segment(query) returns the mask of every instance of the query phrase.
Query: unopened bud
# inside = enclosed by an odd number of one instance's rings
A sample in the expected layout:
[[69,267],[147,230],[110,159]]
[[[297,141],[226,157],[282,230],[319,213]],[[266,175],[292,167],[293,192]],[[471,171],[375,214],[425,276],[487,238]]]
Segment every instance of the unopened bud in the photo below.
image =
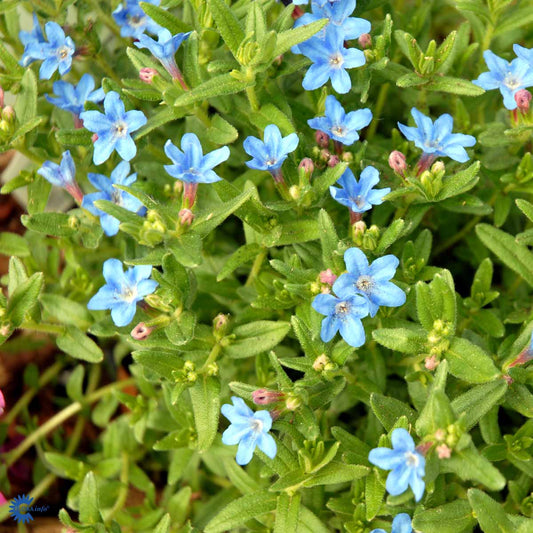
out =
[[407,169],[406,156],[401,152],[396,150],[390,153],[388,161],[389,165],[394,172],[403,177]]
[[151,68],[141,68],[139,72],[139,77],[142,81],[146,83],[151,84],[153,81],[154,76],[157,75],[157,71],[155,69]]
[[514,97],[517,104],[519,110],[524,114],[529,112],[530,104],[531,98],[532,100],[532,95],[529,91],[525,89],[521,89],[516,93]]
[[0,391],[0,417],[3,413],[5,408],[5,399],[3,394],[1,390]]
[[363,235],[365,232],[367,227],[365,222],[362,220],[358,220],[353,226],[355,235]]
[[353,161],[354,158],[352,153],[350,152],[343,152],[342,155],[342,160],[349,163]]
[[74,229],[74,230],[78,229],[80,224],[79,221],[78,217],[71,215],[68,219],[68,224],[69,228]]
[[8,105],[3,108],[1,114],[2,119],[8,122],[13,123],[14,123],[16,116],[16,115],[15,111],[13,107]]
[[265,389],[259,389],[252,392],[252,399],[255,405],[267,405],[278,401],[285,395],[279,391],[272,391]]
[[329,136],[325,132],[318,130],[315,133],[315,140],[318,146],[322,148],[327,148],[329,144]]
[[285,404],[287,409],[291,411],[293,411],[297,409],[301,406],[301,400],[297,397],[291,397],[287,399]]
[[218,375],[218,372],[219,368],[217,363],[215,362],[213,362],[208,365],[206,369],[206,375],[209,376],[214,376]]
[[425,361],[425,368],[431,371],[436,369],[440,362],[439,361],[436,356],[432,355],[432,356],[426,358]]
[[327,163],[328,167],[330,167],[331,168],[336,166],[340,161],[338,155],[331,155]]
[[438,446],[437,446],[436,450],[438,455],[438,458],[441,459],[450,458],[451,454],[451,450],[446,444],[442,444]]
[[440,428],[435,431],[435,439],[438,441],[444,441],[446,435],[445,431],[441,428]]
[[144,322],[140,322],[140,323],[136,325],[134,329],[131,331],[131,335],[133,339],[138,340],[143,340],[149,337],[153,330],[153,328],[147,327],[145,323]]
[[181,193],[183,189],[183,184],[180,180],[176,180],[173,186],[173,190],[176,195],[182,194]]
[[320,271],[319,278],[321,282],[329,285],[333,285],[333,284],[337,278],[337,277],[328,267],[328,269],[324,271]]
[[0,89],[0,108],[1,110],[4,106],[4,92],[1,86]]
[[322,372],[330,361],[330,359],[324,354],[322,354],[316,358],[312,365],[314,370],[318,372]]
[[314,170],[314,165],[313,160],[307,157],[303,159],[302,159],[298,167],[300,172],[304,173],[306,176],[310,177]]
[[366,49],[372,46],[372,39],[370,35],[371,34],[365,33],[363,35],[362,33],[358,39],[358,41],[359,45],[364,49]]
[[194,219],[194,215],[193,213],[190,209],[184,208],[179,213],[179,221],[181,225],[191,225]]
[[225,330],[228,324],[229,320],[229,315],[228,315],[221,313],[214,318],[213,322],[213,326],[216,331],[221,331]]
[[434,174],[437,174],[445,172],[445,164],[441,161],[439,160],[434,163],[431,168],[431,172]]
[[299,187],[295,185],[294,185],[289,188],[289,193],[292,199],[297,200],[300,198],[301,192]]
[[328,162],[331,156],[331,154],[329,150],[325,148],[320,151],[320,159],[325,162]]

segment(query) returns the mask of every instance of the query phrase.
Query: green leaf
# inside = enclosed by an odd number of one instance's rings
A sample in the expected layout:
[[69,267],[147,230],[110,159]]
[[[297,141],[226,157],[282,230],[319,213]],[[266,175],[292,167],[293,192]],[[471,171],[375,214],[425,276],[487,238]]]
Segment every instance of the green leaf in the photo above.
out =
[[416,412],[408,405],[401,401],[394,398],[375,393],[372,393],[370,397],[370,404],[373,411],[387,432],[391,430],[395,425],[400,417],[406,416],[411,424],[415,423],[417,416]]
[[[17,59],[9,52],[1,40],[0,43],[0,59],[6,68],[6,71],[18,76],[20,76],[25,73],[25,69],[19,65]],[[26,73],[29,69],[26,69]]]
[[6,312],[7,316],[13,327],[17,327],[21,325],[27,315],[31,314],[32,310],[37,306],[38,299],[44,285],[44,274],[40,272],[34,274],[28,279],[19,283],[9,297]]
[[239,526],[243,526],[247,522],[275,510],[277,506],[277,495],[264,491],[254,493],[245,495],[233,501],[227,505],[209,522],[205,528],[205,533],[222,533],[229,530],[236,530]]
[[246,244],[237,249],[227,260],[217,275],[217,281],[221,281],[225,279],[239,267],[253,260],[263,249],[258,243],[251,243],[250,244]]
[[150,117],[148,119],[147,123],[133,134],[133,138],[137,140],[143,137],[152,131],[183,116],[183,111],[172,107],[165,106],[159,111]]
[[21,93],[19,94],[14,107],[18,121],[23,125],[36,117],[37,111],[37,95],[38,97],[37,81],[32,69],[27,68],[23,76],[21,82]]
[[87,469],[83,462],[61,454],[52,452],[45,452],[44,455],[46,460],[52,467],[52,472],[61,477],[78,481],[81,481]]
[[296,28],[281,32],[277,36],[277,40],[273,55],[275,57],[283,54],[292,47],[309,39],[319,31],[328,23],[328,19],[321,19],[305,25],[300,26]]
[[73,326],[67,326],[65,333],[57,337],[56,342],[59,349],[75,358],[83,360],[92,363],[100,363],[103,359],[103,353],[101,349],[93,340],[88,337],[79,329]]
[[393,244],[401,237],[403,230],[405,226],[405,221],[402,219],[396,219],[388,226],[382,234],[378,245],[375,250],[375,254],[378,256],[381,255]]
[[487,224],[479,224],[476,228],[476,233],[485,246],[491,251],[508,267],[520,275],[529,285],[533,287],[533,254],[523,245],[517,243],[514,237],[503,231],[495,228]]
[[502,506],[483,492],[477,489],[470,489],[467,494],[472,509],[484,533],[516,533],[516,528],[507,516]]
[[94,202],[94,206],[111,215],[116,218],[122,223],[126,223],[131,225],[135,227],[141,227],[145,219],[123,207],[112,202],[107,200],[97,200]]
[[241,43],[244,39],[245,36],[243,28],[241,24],[229,6],[222,0],[208,0],[207,3],[208,8],[215,22],[216,26],[224,41],[236,59],[239,60],[237,52]]
[[77,326],[81,329],[85,329],[91,324],[92,320],[91,316],[85,305],[79,303],[57,294],[51,294],[47,293],[41,295],[40,300],[46,312],[51,316],[57,319],[60,323],[64,324]]
[[61,213],[37,213],[39,214],[27,215],[22,215],[21,220],[22,224],[29,229],[37,232],[58,237],[67,237],[75,234],[77,230],[69,222],[71,217],[67,214]]
[[447,76],[435,76],[429,83],[425,85],[425,88],[432,91],[438,91],[452,94],[468,96],[478,96],[484,93],[485,90],[469,81],[464,79]]
[[516,199],[515,202],[518,207],[526,216],[532,223],[533,221],[533,204],[523,199]]
[[164,378],[168,379],[172,379],[172,373],[182,367],[182,358],[176,353],[170,353],[162,351],[143,350],[132,352],[133,359],[142,366]]
[[26,257],[30,255],[30,250],[28,244],[24,238],[17,234],[9,232],[2,232],[0,235],[0,254],[8,256]]
[[287,334],[290,329],[290,323],[281,321],[255,321],[236,327],[232,332],[235,337],[228,346],[224,346],[224,351],[230,358],[241,358],[250,357],[270,350],[279,344]]
[[67,147],[80,146],[84,146],[88,147],[92,145],[91,132],[83,128],[79,129],[69,130],[58,130],[55,134],[56,138],[60,144]]
[[289,496],[286,492],[282,492],[278,497],[276,512],[276,516],[274,528],[274,533],[284,533],[297,530],[298,517],[300,509],[301,494],[297,493]]
[[411,329],[403,328],[385,328],[377,329],[372,332],[372,336],[375,341],[389,349],[405,353],[423,353],[427,343],[427,332],[421,327],[415,326]]
[[312,487],[322,485],[329,485],[348,482],[365,477],[368,473],[370,469],[364,466],[347,464],[338,462],[331,462],[323,468],[317,473],[305,480],[303,484],[306,487]]
[[342,162],[333,167],[329,167],[322,175],[317,177],[313,179],[313,189],[318,197],[321,197],[328,190],[331,185],[334,185],[348,167],[348,163]]
[[217,113],[211,120],[211,126],[206,132],[206,138],[213,143],[220,145],[226,145],[235,141],[238,137],[238,130],[231,124],[219,115]]
[[297,220],[284,223],[281,227],[281,235],[270,246],[285,246],[291,244],[301,243],[318,239],[319,237],[319,228],[316,220],[307,220]]
[[443,185],[436,198],[437,202],[466,192],[473,188],[479,180],[479,176],[478,175],[481,163],[476,161],[466,169],[457,173],[454,175],[445,179]]
[[470,383],[483,383],[496,379],[500,374],[489,355],[481,348],[466,339],[456,337],[452,341],[448,349],[445,353],[445,356],[448,361],[450,373],[456,377]]
[[218,379],[212,376],[201,376],[189,390],[192,404],[195,423],[198,438],[197,443],[198,450],[202,452],[207,450],[211,445],[217,433],[220,408],[220,383]]
[[533,418],[533,395],[527,386],[519,383],[513,383],[509,388],[505,399],[507,405],[517,412],[529,418]]
[[177,346],[181,346],[188,343],[193,338],[196,325],[197,318],[195,313],[188,311],[183,311],[176,320],[174,320],[165,327],[165,334],[171,343]]
[[467,531],[471,531],[476,522],[474,518],[469,504],[463,500],[458,500],[436,507],[415,512],[413,519],[413,528],[424,533],[462,533]]
[[365,479],[365,500],[366,520],[371,521],[378,513],[382,505],[386,489],[376,470],[374,468]]
[[79,495],[79,499],[80,503],[79,508],[79,520],[83,523],[95,524],[102,521],[99,509],[99,501],[96,480],[93,472],[88,472],[85,477],[82,484]]
[[83,401],[83,382],[85,374],[85,370],[84,366],[80,364],[74,369],[68,379],[66,386],[67,395],[74,401]]
[[177,17],[171,13],[169,11],[158,6],[147,2],[140,2],[140,6],[144,12],[158,24],[167,29],[174,35],[187,32],[191,30],[191,27],[182,21]]

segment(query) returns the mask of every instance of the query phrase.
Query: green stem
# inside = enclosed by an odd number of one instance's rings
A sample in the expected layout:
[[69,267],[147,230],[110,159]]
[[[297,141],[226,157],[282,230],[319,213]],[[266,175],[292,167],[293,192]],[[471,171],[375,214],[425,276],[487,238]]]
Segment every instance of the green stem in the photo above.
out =
[[209,365],[210,365],[215,362],[222,349],[222,346],[217,342],[213,347],[210,352],[204,364],[199,371],[199,373],[201,373],[205,371]]
[[64,326],[58,325],[53,324],[43,323],[38,324],[33,322],[24,322],[19,328],[34,331],[48,333],[59,335],[63,333],[65,329]]
[[260,271],[263,261],[266,256],[268,250],[264,249],[256,256],[250,272],[248,278],[245,283],[245,286],[250,286],[258,275]]
[[123,507],[126,502],[129,490],[129,457],[127,453],[123,451],[122,456],[122,464],[120,478],[121,485],[117,499],[113,507],[107,516],[105,522],[109,524],[115,516]]
[[251,86],[246,88],[246,93],[251,107],[253,111],[258,111],[260,107],[259,101],[256,94],[254,86]]
[[369,141],[372,139],[376,132],[379,120],[380,117],[387,99],[388,91],[390,87],[390,83],[386,83],[381,86],[378,96],[376,104],[373,115],[373,119],[367,131],[366,140]]

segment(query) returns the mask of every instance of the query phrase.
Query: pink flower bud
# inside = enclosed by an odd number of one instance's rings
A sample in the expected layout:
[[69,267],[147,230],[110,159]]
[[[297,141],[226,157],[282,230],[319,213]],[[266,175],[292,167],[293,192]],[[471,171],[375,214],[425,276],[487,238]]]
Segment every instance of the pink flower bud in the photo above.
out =
[[407,168],[406,159],[404,154],[398,151],[393,151],[389,156],[388,162],[390,167],[393,171],[403,177]]
[[221,313],[214,318],[213,325],[215,329],[215,330],[219,331],[226,327],[229,321],[229,315],[228,315]]
[[331,155],[327,163],[328,167],[335,167],[338,163],[339,165],[340,160],[338,155]]
[[440,362],[435,355],[426,358],[425,361],[425,368],[431,371],[437,368],[437,367],[440,363]]
[[337,278],[337,276],[328,268],[327,270],[320,272],[319,277],[321,282],[329,285],[333,285],[333,284]]
[[155,69],[146,67],[147,68],[141,68],[139,72],[139,77],[142,81],[146,83],[151,84],[153,81],[154,76],[157,75],[157,71]]
[[372,39],[370,35],[371,34],[365,33],[361,34],[358,40],[359,45],[364,49],[370,48],[372,45]]
[[441,459],[450,458],[451,454],[451,450],[446,444],[442,444],[438,446],[437,446],[436,450],[438,455],[438,458]]
[[7,500],[1,492],[0,493],[0,506],[1,506],[7,503]]
[[95,143],[98,138],[98,134],[94,133],[91,138],[92,142]]
[[1,86],[0,89],[0,108],[1,110],[4,106],[4,92]]
[[1,390],[0,391],[0,417],[3,413],[5,408],[5,399],[3,394]]
[[279,401],[282,396],[284,396],[283,392],[275,391],[270,391],[266,389],[257,389],[252,394],[252,398],[253,402],[257,405],[267,405]]
[[525,89],[521,89],[516,93],[514,97],[517,104],[519,110],[524,114],[529,112],[530,104],[531,98],[532,100],[532,95],[529,91]]
[[302,159],[300,163],[298,168],[310,176],[313,173],[314,169],[314,165],[313,160],[307,157],[303,159]]
[[184,208],[179,213],[179,220],[181,225],[191,225],[194,219],[194,215],[192,211],[190,209]]
[[131,331],[131,335],[133,339],[138,340],[143,340],[149,337],[152,332],[154,328],[149,327],[148,328],[144,322],[140,322],[140,323],[136,325],[134,329]]
[[426,442],[420,443],[417,447],[416,445],[416,450],[421,454],[425,456],[429,450],[433,445],[433,442],[429,441],[430,442]]
[[329,144],[329,136],[324,132],[319,130],[315,132],[315,140],[318,146],[322,148],[327,148]]

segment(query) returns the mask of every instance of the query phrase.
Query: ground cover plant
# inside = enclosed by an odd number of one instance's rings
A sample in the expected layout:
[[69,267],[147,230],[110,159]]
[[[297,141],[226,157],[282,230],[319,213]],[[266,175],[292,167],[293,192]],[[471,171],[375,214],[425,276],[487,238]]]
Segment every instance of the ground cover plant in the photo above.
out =
[[[0,293],[0,336],[3,369],[24,361],[12,375],[0,371],[0,519],[8,526],[31,524],[43,511],[58,518],[68,531],[224,532],[233,531],[392,533],[533,532],[533,406],[531,362],[533,358],[533,163],[532,158],[533,0],[297,0],[146,0],[4,0],[0,5],[0,149],[27,156],[27,167],[2,187],[2,194],[27,191],[21,230],[0,232],[0,253],[10,258]],[[73,199],[66,211],[51,206],[51,192]]]

